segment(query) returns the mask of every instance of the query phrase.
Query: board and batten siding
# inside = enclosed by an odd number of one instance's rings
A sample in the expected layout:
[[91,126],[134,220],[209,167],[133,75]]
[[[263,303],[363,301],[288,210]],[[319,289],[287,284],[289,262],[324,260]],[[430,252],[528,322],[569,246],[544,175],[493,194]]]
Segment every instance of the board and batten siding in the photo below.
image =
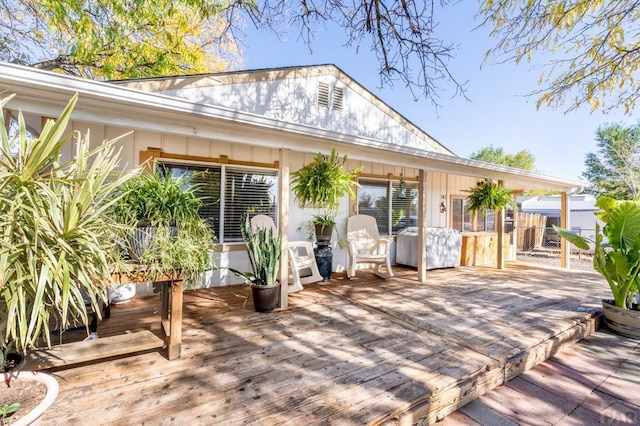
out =
[[[406,126],[337,78],[333,75],[320,75],[264,81],[182,88],[163,91],[165,95],[186,99],[192,102],[219,106],[285,121],[333,131],[339,133],[395,143],[400,146],[415,148],[433,152],[448,153],[424,135],[420,137]],[[329,107],[318,105],[318,82],[326,83],[329,88]],[[332,98],[335,87],[342,90],[342,107],[339,111],[333,108]]]

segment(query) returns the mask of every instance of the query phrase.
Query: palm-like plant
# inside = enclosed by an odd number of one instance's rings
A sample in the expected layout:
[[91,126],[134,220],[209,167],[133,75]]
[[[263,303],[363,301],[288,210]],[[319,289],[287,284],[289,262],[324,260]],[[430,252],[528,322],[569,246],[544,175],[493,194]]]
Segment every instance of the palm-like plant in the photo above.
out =
[[[87,323],[86,296],[97,313],[99,298],[105,298],[105,291],[111,277],[109,266],[117,252],[111,219],[106,212],[117,199],[111,196],[114,190],[123,184],[134,172],[113,174],[117,168],[119,153],[114,146],[114,141],[104,143],[94,149],[90,149],[89,138],[75,133],[64,137],[77,97],[73,97],[57,121],[50,120],[45,124],[39,137],[28,139],[23,116],[19,116],[19,129],[15,138],[9,138],[4,121],[4,115],[0,114],[0,324],[2,348],[14,344],[16,350],[24,352],[30,347],[36,346],[41,335],[50,346],[49,334],[50,320],[53,315],[63,328],[77,319]],[[62,147],[73,138],[76,148],[72,161],[64,163],[59,160]],[[0,105],[3,109],[10,98],[0,101]],[[17,155],[11,152],[16,144],[18,148]]]

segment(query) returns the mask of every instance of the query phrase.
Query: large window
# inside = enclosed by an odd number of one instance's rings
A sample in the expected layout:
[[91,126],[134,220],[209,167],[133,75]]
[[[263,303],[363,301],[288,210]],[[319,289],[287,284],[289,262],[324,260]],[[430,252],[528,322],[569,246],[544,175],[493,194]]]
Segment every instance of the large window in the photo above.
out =
[[361,186],[357,192],[357,210],[359,214],[364,214],[372,216],[376,218],[379,231],[381,235],[391,235],[404,228],[410,226],[417,226],[417,206],[418,198],[417,183],[413,182],[412,183],[406,182],[406,190],[401,194],[399,182],[367,180],[359,180]]
[[475,221],[473,221],[473,214],[468,208],[467,198],[455,197],[452,200],[452,228],[462,231],[495,231],[495,212],[491,210],[486,211],[484,215],[480,212],[476,213]]
[[188,184],[194,184],[198,186],[197,193],[203,201],[203,206],[200,212],[201,216],[210,222],[216,234],[218,242],[235,242],[242,241],[240,227],[241,221],[246,215],[265,214],[273,218],[275,223],[277,216],[277,171],[271,170],[237,167],[224,165],[220,166],[211,166],[176,164],[163,162],[158,164],[158,170],[160,174],[170,174],[177,177],[182,176]]

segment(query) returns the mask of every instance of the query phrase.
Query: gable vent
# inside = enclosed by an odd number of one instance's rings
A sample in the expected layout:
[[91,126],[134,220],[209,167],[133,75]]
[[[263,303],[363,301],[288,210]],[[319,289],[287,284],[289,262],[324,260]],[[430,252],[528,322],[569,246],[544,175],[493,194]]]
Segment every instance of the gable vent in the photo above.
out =
[[333,110],[340,111],[342,110],[343,106],[343,89],[339,87],[334,87],[333,90],[332,106]]
[[318,99],[317,97],[318,106],[322,107],[329,108],[329,87],[328,83],[318,82]]

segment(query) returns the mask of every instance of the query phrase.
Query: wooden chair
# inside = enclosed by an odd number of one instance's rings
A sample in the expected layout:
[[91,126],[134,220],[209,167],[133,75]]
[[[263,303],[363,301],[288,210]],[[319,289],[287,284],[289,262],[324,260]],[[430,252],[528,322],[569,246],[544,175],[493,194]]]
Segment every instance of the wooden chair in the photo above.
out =
[[[320,281],[323,279],[319,272],[316,262],[311,241],[289,241],[287,248],[289,263],[290,274],[292,282],[288,287],[288,292],[293,292],[302,290],[304,285]],[[264,215],[257,215],[252,218],[250,223],[252,229],[262,228],[277,231],[274,221],[271,217]]]
[[[377,275],[385,279],[393,276],[390,260],[390,239],[379,236],[376,218],[366,215],[355,215],[348,218],[347,223],[347,236],[346,238],[348,246],[347,275],[350,278],[356,275],[356,264],[373,264]],[[386,268],[385,272],[380,269],[383,264]]]

